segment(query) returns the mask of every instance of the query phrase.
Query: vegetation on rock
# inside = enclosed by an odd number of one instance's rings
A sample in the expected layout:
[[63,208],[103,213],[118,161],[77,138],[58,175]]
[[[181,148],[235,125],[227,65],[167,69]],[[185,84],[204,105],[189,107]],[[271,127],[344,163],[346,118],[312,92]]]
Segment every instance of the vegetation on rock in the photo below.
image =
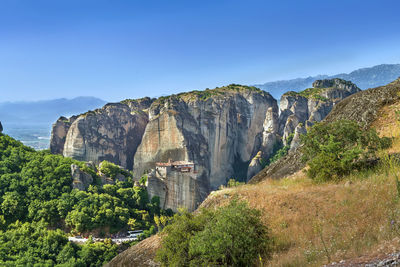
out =
[[182,99],[199,99],[204,101],[207,100],[212,97],[219,96],[223,96],[225,93],[230,92],[238,92],[247,91],[252,92],[250,91],[259,92],[265,92],[260,89],[256,87],[236,84],[232,84],[225,86],[221,87],[217,87],[214,89],[207,89],[202,91],[196,90],[188,92],[180,93],[176,95],[164,96],[160,97],[155,101],[157,101],[162,104],[166,102],[168,100],[173,98]]
[[327,101],[329,100],[325,97],[321,96],[321,93],[325,92],[323,91],[330,89],[328,88],[308,88],[304,90],[299,92],[291,91],[288,92],[283,95],[292,96],[301,96],[306,98],[318,100],[323,101]]

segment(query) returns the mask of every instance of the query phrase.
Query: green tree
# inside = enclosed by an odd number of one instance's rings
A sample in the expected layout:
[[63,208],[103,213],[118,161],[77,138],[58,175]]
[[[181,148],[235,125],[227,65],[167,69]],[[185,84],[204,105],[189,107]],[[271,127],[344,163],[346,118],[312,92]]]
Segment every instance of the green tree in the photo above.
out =
[[309,166],[307,173],[309,177],[318,181],[325,181],[339,178],[350,173],[352,170],[359,170],[368,166],[366,161],[376,156],[376,152],[380,149],[389,147],[391,144],[391,139],[387,138],[380,138],[374,129],[364,130],[355,121],[341,120],[331,123],[323,122],[315,124],[308,132],[307,135],[301,137],[302,142],[303,160],[307,162]]
[[214,210],[203,209],[200,214],[194,215],[186,212],[182,212],[174,216],[172,224],[167,225],[164,229],[162,236],[162,246],[157,255],[157,259],[161,262],[163,266],[214,266],[218,265],[229,266],[250,266],[261,258],[267,258],[270,253],[270,247],[271,241],[268,235],[268,229],[262,224],[260,212],[257,210],[249,208],[246,202],[238,201],[234,200],[227,206]]

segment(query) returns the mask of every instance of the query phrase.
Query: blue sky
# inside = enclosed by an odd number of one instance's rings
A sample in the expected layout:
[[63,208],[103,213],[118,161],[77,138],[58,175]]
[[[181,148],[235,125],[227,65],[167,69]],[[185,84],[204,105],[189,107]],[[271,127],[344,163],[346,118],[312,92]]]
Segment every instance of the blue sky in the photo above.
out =
[[0,0],[0,101],[34,100],[91,95],[111,101],[147,96],[157,96],[197,89],[211,88],[231,83],[251,84],[318,74],[334,74],[384,63],[400,63],[400,19],[398,13],[400,1],[396,0],[317,0],[278,0],[272,1],[242,0],[187,0],[183,1],[121,0],[56,0]]

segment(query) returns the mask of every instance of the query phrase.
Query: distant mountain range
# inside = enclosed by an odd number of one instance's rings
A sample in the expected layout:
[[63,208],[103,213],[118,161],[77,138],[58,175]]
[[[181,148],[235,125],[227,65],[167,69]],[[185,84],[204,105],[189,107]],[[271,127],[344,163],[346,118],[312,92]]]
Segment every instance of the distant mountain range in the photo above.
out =
[[276,99],[280,99],[282,94],[288,91],[300,91],[311,87],[314,81],[320,79],[339,78],[351,81],[356,84],[359,88],[364,89],[372,88],[384,85],[400,77],[400,64],[383,64],[368,68],[362,68],[349,73],[343,73],[329,76],[327,75],[319,75],[311,77],[276,81],[253,85],[263,90],[270,92]]
[[63,98],[51,100],[18,102],[4,102],[0,103],[0,120],[4,125],[11,124],[19,124],[17,123],[29,124],[46,123],[51,124],[58,119],[61,115],[67,116],[88,111],[103,106],[106,102],[98,98],[92,97],[76,97],[78,98],[69,99]]
[[69,116],[102,107],[106,102],[106,101],[93,97],[79,97],[71,99],[61,98],[60,99],[37,101],[11,102],[4,102],[0,103],[0,120],[3,125],[5,133],[21,141],[25,144],[33,147],[36,149],[45,149],[49,147],[49,138],[52,124],[61,116]]

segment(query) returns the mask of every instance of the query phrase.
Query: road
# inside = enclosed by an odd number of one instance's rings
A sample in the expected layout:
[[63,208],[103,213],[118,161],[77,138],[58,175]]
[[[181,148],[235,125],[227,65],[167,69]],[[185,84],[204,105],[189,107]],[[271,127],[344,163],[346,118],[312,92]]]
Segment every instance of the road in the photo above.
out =
[[[113,238],[111,239],[113,243],[120,244],[124,242],[128,242],[137,240],[139,238],[135,237],[123,237],[119,238]],[[88,240],[87,238],[79,237],[68,237],[68,239],[70,242],[79,243],[83,243],[87,241]],[[106,239],[100,238],[94,238],[92,239],[96,242],[104,241]]]

